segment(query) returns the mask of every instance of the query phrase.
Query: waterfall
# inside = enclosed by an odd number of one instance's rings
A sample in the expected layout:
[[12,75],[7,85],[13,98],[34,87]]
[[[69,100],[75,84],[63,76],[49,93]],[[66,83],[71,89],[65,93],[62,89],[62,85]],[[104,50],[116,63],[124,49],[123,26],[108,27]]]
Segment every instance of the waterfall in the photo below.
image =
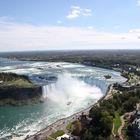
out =
[[93,85],[93,86],[77,78],[71,77],[71,75],[63,74],[58,76],[58,81],[57,79],[56,83],[52,83],[47,85],[45,85],[42,87],[43,99],[47,98],[48,99],[54,102],[64,104],[70,105],[68,104],[74,101],[72,100],[78,98],[82,100],[83,99],[87,97],[88,98],[89,96],[93,98],[93,99],[97,99],[101,97],[102,95],[102,93],[99,87]]
[[82,97],[82,96],[84,97],[91,93],[92,93],[93,96],[95,96],[95,98],[99,96],[102,96],[102,93],[105,94],[108,86],[105,82],[95,78],[91,77],[85,77],[75,78],[70,75],[63,74],[58,76],[58,81],[57,79],[56,83],[53,83],[46,85],[45,84],[42,88],[42,98],[45,99],[47,98],[53,100],[51,101],[60,102],[69,102],[69,101],[73,96]]
[[46,85],[42,87],[42,95],[44,99],[47,97],[47,85]]
[[55,85],[54,84],[50,84],[48,85],[44,85],[42,88],[42,96],[44,99],[47,98],[47,94],[49,93],[54,89]]
[[108,88],[108,85],[110,84],[105,83],[107,82],[102,80],[89,76],[85,76],[87,77],[80,77],[80,79],[84,81],[86,83],[92,86],[95,86],[101,89],[101,91],[105,94]]

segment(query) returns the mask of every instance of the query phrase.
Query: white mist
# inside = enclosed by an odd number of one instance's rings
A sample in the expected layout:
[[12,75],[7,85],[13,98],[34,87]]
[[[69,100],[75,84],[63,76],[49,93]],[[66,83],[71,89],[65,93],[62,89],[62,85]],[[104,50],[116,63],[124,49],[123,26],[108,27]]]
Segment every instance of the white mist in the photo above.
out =
[[44,86],[43,87],[43,98],[47,98],[53,101],[54,102],[63,103],[72,102],[74,98],[75,99],[77,98],[80,99],[84,99],[89,97],[94,99],[96,100],[102,97],[102,93],[100,89],[99,88],[95,86],[91,86],[85,83],[85,82],[71,76],[70,74],[65,73],[58,76],[58,81],[57,79],[56,83]]

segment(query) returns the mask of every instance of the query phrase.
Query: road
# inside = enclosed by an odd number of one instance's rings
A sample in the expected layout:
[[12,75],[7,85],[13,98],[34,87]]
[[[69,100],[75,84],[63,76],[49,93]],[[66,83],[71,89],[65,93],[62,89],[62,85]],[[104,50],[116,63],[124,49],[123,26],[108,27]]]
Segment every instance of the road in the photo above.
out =
[[118,133],[120,140],[124,140],[122,133],[122,129],[124,128],[125,124],[124,115],[123,115],[120,117],[121,121],[121,125],[118,130]]

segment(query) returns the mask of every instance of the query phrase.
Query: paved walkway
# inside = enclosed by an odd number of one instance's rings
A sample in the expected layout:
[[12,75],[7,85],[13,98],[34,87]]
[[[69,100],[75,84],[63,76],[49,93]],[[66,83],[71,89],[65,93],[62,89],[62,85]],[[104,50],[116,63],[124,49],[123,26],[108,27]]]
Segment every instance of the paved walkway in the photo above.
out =
[[124,128],[125,124],[124,115],[123,115],[120,117],[121,121],[121,125],[118,130],[118,133],[120,140],[124,140],[122,133],[122,129]]
[[113,137],[117,136],[114,134],[114,122],[112,128],[112,133]]

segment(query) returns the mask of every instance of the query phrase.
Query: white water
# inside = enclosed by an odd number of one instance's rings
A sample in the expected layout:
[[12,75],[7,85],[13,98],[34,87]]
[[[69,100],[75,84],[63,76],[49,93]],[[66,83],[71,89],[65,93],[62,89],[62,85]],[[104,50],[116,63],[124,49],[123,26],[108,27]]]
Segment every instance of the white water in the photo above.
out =
[[54,102],[59,102],[63,103],[72,102],[73,97],[83,99],[87,97],[89,97],[95,99],[99,99],[103,94],[99,88],[95,86],[92,86],[76,78],[70,76],[72,75],[65,73],[64,74],[60,74],[58,77],[58,81],[57,79],[56,83],[43,86],[43,98],[47,98],[53,101]]

